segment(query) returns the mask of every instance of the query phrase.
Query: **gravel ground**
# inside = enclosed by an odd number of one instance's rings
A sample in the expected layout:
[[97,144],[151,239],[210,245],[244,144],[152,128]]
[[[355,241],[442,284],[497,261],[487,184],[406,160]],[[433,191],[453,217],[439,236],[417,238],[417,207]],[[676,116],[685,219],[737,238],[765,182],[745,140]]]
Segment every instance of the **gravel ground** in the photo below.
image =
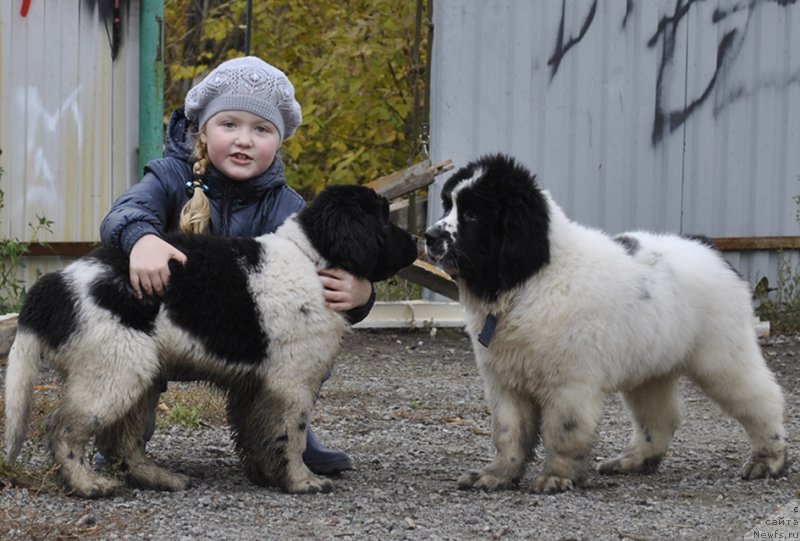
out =
[[[793,525],[796,518],[798,466],[793,464],[783,479],[752,482],[738,480],[738,472],[750,449],[743,431],[689,384],[684,385],[685,421],[658,473],[650,476],[604,477],[592,472],[585,487],[573,493],[543,496],[517,490],[489,493],[457,490],[455,481],[462,472],[481,468],[493,454],[490,438],[490,420],[467,338],[458,330],[399,332],[359,330],[347,337],[334,376],[324,387],[312,424],[323,443],[348,450],[357,468],[337,477],[331,494],[294,496],[250,485],[241,472],[224,426],[192,430],[176,427],[159,430],[147,448],[163,464],[195,479],[193,489],[178,493],[127,490],[111,500],[87,501],[67,496],[51,485],[24,488],[7,486],[0,495],[0,539],[169,539],[182,540],[329,539],[564,540],[761,539],[750,530],[800,537]],[[763,338],[763,349],[786,392],[789,439],[799,431],[800,371],[798,364],[800,337]],[[617,454],[627,442],[630,426],[618,397],[610,397],[593,453],[596,460]],[[37,440],[22,452],[34,464],[49,460]],[[539,466],[533,463],[521,486],[527,486]]]

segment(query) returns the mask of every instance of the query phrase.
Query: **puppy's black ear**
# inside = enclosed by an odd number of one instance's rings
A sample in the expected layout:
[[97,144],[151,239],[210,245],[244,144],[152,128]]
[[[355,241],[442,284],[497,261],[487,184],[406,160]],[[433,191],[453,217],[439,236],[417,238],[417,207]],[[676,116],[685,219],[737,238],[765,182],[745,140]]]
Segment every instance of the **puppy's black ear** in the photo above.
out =
[[376,229],[377,224],[362,214],[358,216],[352,212],[340,211],[333,211],[329,217],[329,222],[326,229],[329,233],[327,245],[321,252],[328,261],[332,267],[344,269],[359,277],[367,278],[371,277],[381,252],[381,248],[378,241],[380,232]]
[[417,248],[414,237],[389,221],[389,202],[373,190],[362,186],[329,186],[315,198],[311,205],[302,211],[298,218],[311,243],[332,267],[341,268],[355,275],[374,282],[386,279],[412,263],[417,258]]
[[519,193],[509,193],[505,210],[502,239],[498,266],[501,291],[505,291],[520,285],[550,261],[549,244],[549,217],[547,203],[542,193],[534,186],[531,190]]
[[380,234],[375,216],[380,212],[380,200],[372,191],[362,187],[352,186],[330,186],[321,192],[308,207],[300,213],[299,220],[312,245],[328,262],[332,267],[341,268],[361,277],[370,277],[381,249],[379,244]]

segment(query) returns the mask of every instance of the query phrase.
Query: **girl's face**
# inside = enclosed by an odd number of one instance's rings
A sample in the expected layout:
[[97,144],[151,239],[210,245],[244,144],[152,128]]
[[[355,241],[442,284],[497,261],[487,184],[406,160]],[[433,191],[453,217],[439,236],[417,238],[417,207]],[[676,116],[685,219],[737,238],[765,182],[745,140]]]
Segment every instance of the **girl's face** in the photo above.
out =
[[200,135],[202,141],[206,143],[210,162],[221,172],[230,179],[243,181],[258,176],[269,168],[281,143],[279,132],[272,123],[252,113],[241,111],[222,111],[211,117]]

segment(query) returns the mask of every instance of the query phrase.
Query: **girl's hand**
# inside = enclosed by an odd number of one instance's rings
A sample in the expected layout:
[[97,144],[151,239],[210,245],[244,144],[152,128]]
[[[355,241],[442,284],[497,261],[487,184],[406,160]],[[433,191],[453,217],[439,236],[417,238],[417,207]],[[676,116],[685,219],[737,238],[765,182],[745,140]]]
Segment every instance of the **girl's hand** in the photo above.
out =
[[369,301],[372,291],[372,284],[364,278],[359,278],[342,269],[335,268],[323,270],[318,273],[324,289],[324,295],[327,306],[335,311],[345,312],[364,305]]
[[170,273],[168,263],[172,258],[182,264],[186,263],[186,255],[156,235],[149,234],[140,238],[132,248],[129,260],[129,273],[130,281],[136,295],[139,299],[143,298],[143,294],[163,296],[170,277]]

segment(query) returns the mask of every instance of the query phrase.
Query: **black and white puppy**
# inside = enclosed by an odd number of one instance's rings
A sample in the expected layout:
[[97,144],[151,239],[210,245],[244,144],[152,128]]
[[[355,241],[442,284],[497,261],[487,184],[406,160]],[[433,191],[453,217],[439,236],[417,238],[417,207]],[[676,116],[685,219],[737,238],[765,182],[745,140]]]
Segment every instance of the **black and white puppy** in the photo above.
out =
[[10,354],[6,380],[6,457],[13,463],[23,442],[40,357],[63,374],[63,398],[47,420],[47,440],[65,484],[76,496],[91,497],[111,495],[119,483],[97,473],[84,461],[86,444],[95,435],[97,447],[108,456],[123,460],[130,484],[153,489],[179,490],[189,487],[189,477],[159,467],[143,453],[142,437],[148,415],[156,405],[161,379],[204,379],[227,390],[228,412],[237,449],[249,478],[257,484],[276,486],[289,492],[308,493],[331,490],[330,480],[313,475],[301,460],[306,440],[306,423],[317,392],[331,366],[348,325],[343,315],[326,308],[317,271],[337,266],[372,281],[384,280],[415,261],[418,249],[412,236],[389,221],[388,201],[366,187],[333,185],[322,192],[306,209],[288,219],[273,235],[237,239],[181,234],[167,235],[165,239],[187,255],[186,265],[172,264],[170,282],[163,298],[137,299],[129,285],[127,256],[119,251],[103,247],[60,271],[43,276],[31,289],[19,315],[17,335]]
[[700,239],[635,231],[614,238],[569,220],[547,191],[540,189],[531,173],[508,156],[490,155],[469,164],[446,181],[442,193],[445,215],[425,233],[428,257],[456,278],[493,422],[494,461],[480,472],[466,474],[458,481],[462,488],[500,489],[518,484],[541,436],[546,454],[542,472],[533,480],[532,489],[543,493],[572,489],[584,475],[607,392],[621,391],[634,422],[631,444],[621,455],[599,465],[602,474],[653,472],[663,458],[680,421],[679,376],[686,375],[745,428],[752,445],[752,454],[740,474],[746,479],[778,475],[785,466],[786,452],[782,391],[764,361],[756,338],[749,287],[715,250]]

